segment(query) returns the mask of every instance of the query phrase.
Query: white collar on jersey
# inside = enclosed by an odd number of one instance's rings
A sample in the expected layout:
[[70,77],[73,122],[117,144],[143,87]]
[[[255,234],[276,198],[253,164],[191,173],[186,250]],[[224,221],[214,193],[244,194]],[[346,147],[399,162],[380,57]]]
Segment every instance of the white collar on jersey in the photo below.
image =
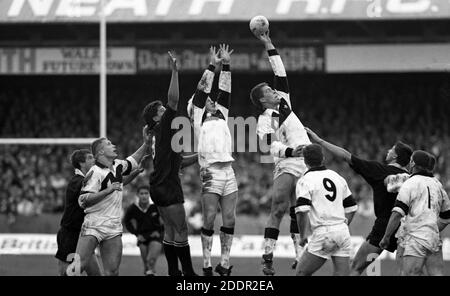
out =
[[81,170],[79,169],[75,169],[75,174],[77,175],[81,175],[79,176],[85,177],[85,176]]

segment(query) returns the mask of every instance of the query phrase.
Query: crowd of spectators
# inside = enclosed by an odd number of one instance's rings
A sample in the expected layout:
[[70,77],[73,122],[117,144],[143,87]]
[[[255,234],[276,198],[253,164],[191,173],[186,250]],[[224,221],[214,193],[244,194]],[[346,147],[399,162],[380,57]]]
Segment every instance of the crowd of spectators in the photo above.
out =
[[[293,108],[303,123],[314,130],[322,137],[363,158],[378,160],[383,160],[387,151],[398,139],[408,143],[415,149],[425,149],[437,157],[436,175],[449,192],[450,188],[450,91],[449,82],[439,75],[427,74],[414,75],[397,74],[393,75],[296,75],[290,79]],[[7,87],[0,91],[0,137],[94,137],[98,135],[98,89],[84,86],[86,78],[70,78],[50,84],[44,85],[31,79],[24,85]],[[68,160],[71,150],[82,147],[71,145],[0,145],[0,163],[2,174],[0,178],[0,213],[7,213],[13,223],[15,215],[37,215],[44,212],[60,213],[63,209],[65,187],[73,172]],[[150,100],[163,98],[167,89],[167,78],[141,77],[128,82],[112,83],[108,90],[108,136],[118,147],[122,157],[129,155],[140,145],[142,124],[140,116],[142,108]],[[239,200],[237,210],[238,214],[257,215],[270,209],[269,189],[272,183],[272,165],[259,163],[260,153],[250,152],[234,153],[235,161],[234,165],[239,187]],[[326,165],[344,176],[360,205],[360,215],[373,215],[371,192],[367,184],[344,163],[326,154]],[[253,111],[248,97],[250,87],[266,77],[242,75],[234,78],[232,105],[230,116],[251,116]],[[199,201],[200,185],[198,164],[180,171],[188,211],[193,215],[200,211]],[[147,183],[152,164],[124,190],[124,206],[134,201],[134,190],[140,184]],[[195,88],[197,76],[182,79],[180,109],[181,114],[185,114],[186,102]]]

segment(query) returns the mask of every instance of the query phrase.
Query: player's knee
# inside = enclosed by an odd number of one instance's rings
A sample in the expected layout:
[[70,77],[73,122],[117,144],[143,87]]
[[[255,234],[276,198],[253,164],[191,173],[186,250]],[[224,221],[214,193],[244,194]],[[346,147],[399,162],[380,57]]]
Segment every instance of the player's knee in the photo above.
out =
[[297,271],[296,275],[299,276],[311,276],[311,274],[306,272],[306,271],[300,268],[297,270]]
[[353,275],[357,276],[361,275],[365,268],[366,264],[357,260],[353,260],[350,265],[351,271],[351,275]]
[[207,229],[213,229],[216,216],[216,213],[214,212],[207,212],[203,214],[204,227]]
[[414,265],[416,266],[411,266],[405,270],[405,275],[408,276],[418,276],[422,274],[422,267],[420,266]]
[[187,233],[188,229],[186,221],[182,220],[184,221],[181,221],[175,225],[175,230],[176,234],[180,235],[186,233]]
[[233,228],[235,225],[235,213],[231,211],[229,212],[227,212],[222,215],[223,223],[223,224],[225,227],[229,227]]
[[283,202],[277,202],[273,204],[275,205],[274,206],[272,210],[272,216],[276,218],[277,219],[281,220],[284,216],[285,215],[288,204],[289,203]]
[[105,276],[118,276],[119,274],[119,269],[117,268],[112,268],[114,269],[110,269],[106,270],[105,268]]

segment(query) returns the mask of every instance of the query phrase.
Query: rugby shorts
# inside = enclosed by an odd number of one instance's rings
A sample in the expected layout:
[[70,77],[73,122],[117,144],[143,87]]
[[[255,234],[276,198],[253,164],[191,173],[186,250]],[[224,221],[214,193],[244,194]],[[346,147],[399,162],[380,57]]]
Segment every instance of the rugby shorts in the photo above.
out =
[[179,179],[177,180],[173,177],[168,177],[162,182],[158,184],[150,184],[150,196],[155,205],[159,207],[167,207],[176,204],[184,204],[184,197],[182,189],[180,184]]
[[442,240],[429,241],[418,238],[410,235],[406,235],[403,239],[400,246],[400,250],[401,254],[398,255],[401,257],[406,256],[410,256],[422,258],[425,258],[433,254],[438,252],[442,247]]
[[[389,218],[386,219],[382,218],[377,218],[374,223],[374,225],[371,231],[367,237],[366,240],[367,242],[376,247],[380,248],[379,245],[381,241],[384,236],[389,220]],[[397,238],[393,235],[392,235],[387,249],[386,250],[392,253],[396,251],[397,247]]]
[[78,241],[80,235],[80,231],[75,231],[67,229],[63,227],[57,232],[57,251],[55,257],[61,261],[66,262],[71,264],[72,260],[68,260],[68,256],[75,253]]
[[202,193],[214,193],[220,196],[226,196],[236,192],[238,189],[237,183],[234,171],[230,162],[226,163],[217,163],[211,164],[207,167],[201,168],[200,173],[200,177],[202,184]]
[[320,226],[315,228],[310,238],[306,249],[309,253],[314,255],[325,259],[329,259],[332,257],[350,257],[351,247],[351,238],[349,230],[347,224],[343,223],[338,225],[328,226]]
[[122,235],[123,229],[120,219],[113,219],[106,217],[100,217],[92,215],[86,215],[81,228],[80,236],[94,236],[97,240],[100,244],[100,242],[114,238],[114,237]]
[[290,174],[298,178],[302,177],[303,175],[307,170],[307,168],[304,162],[304,159],[299,157],[295,157],[297,158],[287,158],[277,162],[275,165],[273,172],[274,177],[274,180],[278,178],[280,175],[285,174],[285,173]]

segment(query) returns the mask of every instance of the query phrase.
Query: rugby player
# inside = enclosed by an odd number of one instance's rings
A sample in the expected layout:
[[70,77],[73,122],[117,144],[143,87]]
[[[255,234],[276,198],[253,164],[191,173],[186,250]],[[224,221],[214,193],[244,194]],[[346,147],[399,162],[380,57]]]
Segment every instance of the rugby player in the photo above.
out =
[[122,200],[123,176],[129,175],[131,171],[137,168],[147,149],[149,143],[148,128],[144,126],[143,133],[144,144],[132,155],[125,160],[117,160],[117,155],[116,146],[105,138],[100,138],[94,141],[91,149],[95,159],[95,164],[90,170],[85,178],[83,187],[78,201],[80,206],[85,209],[86,215],[84,219],[76,252],[80,258],[80,270],[83,271],[86,267],[96,247],[99,245],[105,275],[110,276],[119,274],[119,270],[122,254]]
[[[386,164],[376,161],[372,161],[364,160],[352,154],[345,149],[332,144],[322,139],[309,128],[305,128],[312,140],[320,145],[327,150],[333,155],[346,161],[355,172],[362,176],[367,183],[372,187],[375,214],[376,218],[374,225],[370,233],[357,252],[351,264],[351,275],[360,275],[374,259],[373,255],[379,255],[384,250],[380,248],[379,244],[385,232],[397,194],[396,192],[388,192],[387,187],[396,187],[387,180],[401,180],[404,175],[408,173],[407,168],[412,152],[411,147],[401,142],[397,142],[387,153],[385,160]],[[392,236],[386,250],[393,253],[397,247],[397,241],[394,235]],[[392,178],[391,175],[396,175],[400,178]]]
[[428,275],[437,276],[443,276],[442,269],[440,262],[442,257],[442,242],[440,237],[440,233],[450,222],[450,202],[446,193],[441,183],[433,176],[432,171],[435,161],[432,155],[424,151],[418,150],[413,153],[411,160],[412,175],[401,187],[399,192],[385,233],[380,243],[380,247],[384,249],[388,247],[391,238],[400,224],[400,220],[404,217],[401,239],[398,248],[398,259],[401,260],[402,271],[402,275],[411,276],[423,275],[423,268],[427,271]]
[[138,200],[129,206],[125,213],[123,222],[128,231],[137,237],[137,246],[139,247],[144,267],[144,274],[148,276],[156,276],[155,267],[158,257],[162,250],[162,244],[163,226],[160,220],[160,216],[156,206],[150,201],[150,188],[147,186],[140,186],[137,190],[137,194]]
[[264,251],[262,265],[262,270],[265,275],[274,275],[275,271],[273,267],[273,253],[278,238],[280,223],[290,204],[290,215],[291,219],[290,230],[296,254],[296,260],[293,265],[294,269],[301,253],[301,248],[299,244],[299,235],[295,212],[295,184],[307,169],[301,156],[301,148],[311,143],[301,122],[292,109],[286,72],[281,58],[271,40],[268,32],[259,36],[259,40],[263,43],[268,54],[270,64],[274,72],[274,84],[272,89],[265,81],[257,85],[250,91],[250,99],[260,113],[257,125],[257,133],[260,139],[270,146],[270,153],[273,157],[275,162],[273,186],[270,192],[272,200],[271,209],[264,236]]
[[304,160],[308,170],[298,182],[296,189],[297,202],[295,210],[300,232],[300,245],[305,245],[307,240],[307,226],[311,225],[312,233],[307,246],[297,266],[297,275],[304,276],[310,276],[320,268],[330,257],[334,263],[334,276],[346,276],[350,274],[349,262],[351,247],[351,238],[348,226],[351,222],[357,209],[355,201],[345,179],[335,172],[325,167],[323,163],[324,159],[321,146],[317,144],[310,144],[303,149]]
[[[89,169],[94,165],[95,161],[91,152],[87,149],[74,150],[70,157],[70,161],[76,173],[69,182],[66,190],[64,210],[61,221],[59,230],[57,234],[57,244],[58,248],[55,256],[58,260],[58,272],[61,276],[65,275],[68,267],[74,258],[70,258],[69,254],[75,254],[80,233],[85,214],[83,209],[79,206],[78,201],[82,186],[82,183]],[[90,276],[97,276],[101,275],[101,270],[96,256],[94,254],[89,261],[86,267],[86,273]]]
[[[200,175],[202,183],[202,198],[203,226],[201,230],[201,236],[203,255],[203,276],[212,276],[211,251],[213,242],[214,224],[219,204],[221,209],[223,226],[220,228],[221,260],[214,270],[220,275],[227,276],[231,275],[230,254],[234,233],[236,204],[238,196],[237,184],[232,164],[234,160],[232,156],[232,140],[228,125],[228,115],[231,97],[231,81],[230,62],[232,50],[230,50],[228,45],[222,44],[217,52],[215,47],[210,47],[210,63],[197,86],[197,90],[188,104],[188,113],[192,119],[198,142],[198,159],[200,167]],[[214,78],[214,70],[221,61],[222,67],[219,78],[219,91],[216,99],[211,99],[210,94]]]
[[[154,148],[152,152],[153,157],[154,169],[150,176],[150,195],[160,214],[163,220],[164,226],[164,234],[163,247],[168,265],[168,274],[171,276],[195,276],[196,274],[193,269],[188,238],[188,232],[185,209],[183,205],[184,201],[183,193],[179,176],[179,171],[182,160],[181,155],[173,150],[171,143],[176,130],[171,128],[171,124],[177,113],[179,97],[178,72],[178,68],[176,58],[169,52],[172,74],[168,94],[168,101],[165,107],[161,101],[154,101],[148,104],[144,109],[143,114],[143,118],[154,138]],[[178,258],[182,266],[182,274],[178,267]],[[193,161],[197,160],[194,155]]]

